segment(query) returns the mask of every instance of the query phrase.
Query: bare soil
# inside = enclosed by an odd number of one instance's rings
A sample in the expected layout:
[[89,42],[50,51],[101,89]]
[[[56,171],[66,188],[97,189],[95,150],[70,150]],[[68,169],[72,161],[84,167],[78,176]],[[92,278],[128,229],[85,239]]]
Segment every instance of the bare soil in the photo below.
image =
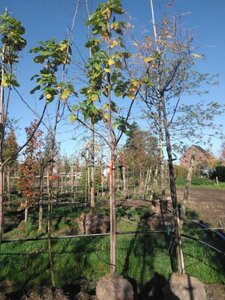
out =
[[[188,208],[192,210],[196,213],[196,217],[206,223],[215,228],[225,231],[225,190],[220,190],[197,188],[191,188],[190,191],[188,204]],[[206,288],[207,296],[208,300],[225,300],[225,286],[218,284],[210,284],[205,286]],[[178,198],[180,202],[182,202],[184,189],[178,189]]]
[[[202,188],[191,188],[190,191],[188,205],[189,208],[197,213],[199,220],[201,220],[205,223],[207,223],[216,228],[225,229],[225,190],[204,189]],[[184,189],[178,189],[178,199],[182,202],[183,195]]]

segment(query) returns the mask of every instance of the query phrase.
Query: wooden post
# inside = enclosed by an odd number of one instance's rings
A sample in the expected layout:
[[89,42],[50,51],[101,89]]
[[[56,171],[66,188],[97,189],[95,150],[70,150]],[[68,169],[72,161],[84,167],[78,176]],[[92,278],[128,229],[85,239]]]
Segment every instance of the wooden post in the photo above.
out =
[[216,175],[216,184],[218,187],[219,184],[218,177]]

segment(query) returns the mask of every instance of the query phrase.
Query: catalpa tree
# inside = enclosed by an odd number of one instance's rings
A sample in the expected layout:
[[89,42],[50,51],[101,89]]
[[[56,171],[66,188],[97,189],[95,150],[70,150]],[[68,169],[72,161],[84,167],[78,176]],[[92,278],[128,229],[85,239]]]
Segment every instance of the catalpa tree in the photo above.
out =
[[[81,94],[84,100],[70,108],[72,121],[77,120],[87,127],[93,130],[93,128],[87,124],[88,119],[92,125],[102,121],[108,133],[108,138],[99,132],[95,132],[105,141],[109,148],[110,210],[110,270],[113,274],[116,269],[116,225],[115,202],[115,172],[116,148],[121,138],[123,133],[129,129],[128,119],[136,96],[140,87],[140,82],[135,78],[131,78],[127,75],[125,65],[131,54],[126,49],[123,40],[123,33],[127,30],[125,22],[122,21],[120,17],[124,12],[120,0],[109,0],[105,3],[101,3],[93,14],[89,18],[86,25],[91,26],[93,37],[86,43],[86,47],[90,49],[91,55],[86,64],[88,82],[88,86],[81,88]],[[125,97],[129,98],[130,103],[125,116],[120,114],[120,101],[122,102]]]

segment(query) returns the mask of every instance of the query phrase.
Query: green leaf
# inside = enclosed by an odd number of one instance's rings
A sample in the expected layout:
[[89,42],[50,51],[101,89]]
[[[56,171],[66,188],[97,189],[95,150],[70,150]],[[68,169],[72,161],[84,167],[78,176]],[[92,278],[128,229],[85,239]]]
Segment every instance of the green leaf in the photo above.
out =
[[71,110],[75,111],[76,110],[80,107],[77,105],[73,105],[71,108]]
[[30,91],[30,94],[34,94],[38,89],[39,91],[41,87],[42,86],[38,85]]
[[35,62],[40,64],[44,62],[46,58],[44,56],[40,55],[41,56],[36,56],[34,59]]

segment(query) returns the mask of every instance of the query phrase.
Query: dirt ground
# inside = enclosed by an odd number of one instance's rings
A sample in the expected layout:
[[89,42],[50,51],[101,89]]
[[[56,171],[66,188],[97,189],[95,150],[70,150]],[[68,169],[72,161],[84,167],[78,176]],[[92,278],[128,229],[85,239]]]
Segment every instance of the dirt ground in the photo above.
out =
[[[188,207],[197,213],[199,219],[215,228],[221,229],[225,232],[225,190],[219,190],[196,188],[190,189]],[[209,284],[211,285],[206,285],[206,289],[207,295],[208,300],[225,300],[225,286],[218,284]],[[184,189],[178,189],[178,199],[182,202],[183,195]]]
[[[204,222],[209,224],[216,228],[225,228],[225,190],[201,189],[203,188],[192,188],[190,190],[188,206],[191,210],[195,211],[198,215],[198,218]],[[184,189],[178,189],[178,197],[180,201],[182,201]]]

